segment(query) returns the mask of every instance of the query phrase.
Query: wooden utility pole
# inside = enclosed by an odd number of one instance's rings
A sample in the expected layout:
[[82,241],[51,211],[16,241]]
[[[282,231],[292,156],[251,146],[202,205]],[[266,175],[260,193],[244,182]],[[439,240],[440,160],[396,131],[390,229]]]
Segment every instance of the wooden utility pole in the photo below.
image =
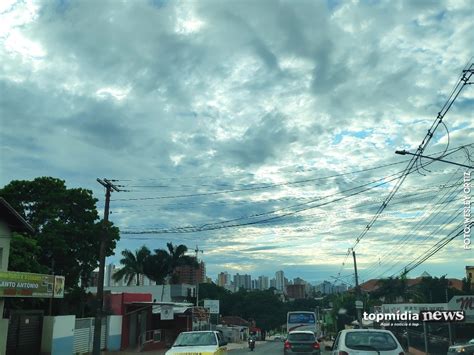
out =
[[104,224],[100,238],[99,261],[99,271],[96,298],[97,306],[94,327],[93,350],[93,355],[100,355],[101,333],[102,325],[103,307],[105,262],[106,254],[105,250],[106,244],[109,216],[110,197],[112,191],[120,191],[117,186],[107,179],[98,179],[96,181],[106,188],[105,203],[103,223]]

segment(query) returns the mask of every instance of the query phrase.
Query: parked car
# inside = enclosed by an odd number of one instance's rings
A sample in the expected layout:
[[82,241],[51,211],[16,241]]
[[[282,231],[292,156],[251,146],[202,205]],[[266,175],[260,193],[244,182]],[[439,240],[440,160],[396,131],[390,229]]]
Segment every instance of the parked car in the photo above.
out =
[[191,332],[184,332],[180,333],[170,350],[167,351],[165,355],[182,355],[199,353],[213,355],[218,355],[227,354],[226,342],[224,340],[220,332],[214,331],[193,331]]
[[391,331],[378,329],[347,329],[339,332],[333,345],[331,355],[344,355],[361,354],[362,351],[363,354],[386,355],[404,355],[404,350],[396,338]]
[[284,355],[298,354],[320,355],[320,344],[317,340],[313,331],[290,331],[288,335],[287,339],[284,344]]
[[464,355],[474,355],[474,339],[471,339],[471,340],[467,342],[464,344],[460,344],[454,345],[449,347],[447,355],[461,354]]

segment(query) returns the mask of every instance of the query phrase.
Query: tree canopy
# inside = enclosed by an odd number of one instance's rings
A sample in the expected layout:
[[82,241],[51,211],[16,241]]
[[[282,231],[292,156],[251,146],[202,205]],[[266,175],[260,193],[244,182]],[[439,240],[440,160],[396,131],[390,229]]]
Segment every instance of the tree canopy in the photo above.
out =
[[22,236],[14,237],[11,245],[10,270],[17,271],[33,272],[44,271],[54,265],[55,274],[64,275],[67,289],[76,288],[80,280],[88,280],[93,270],[98,266],[100,237],[102,233],[106,233],[107,239],[106,255],[112,255],[119,236],[118,229],[110,223],[106,227],[100,220],[96,207],[97,199],[93,197],[92,191],[80,188],[67,188],[63,180],[50,177],[40,177],[31,181],[21,180],[12,181],[0,190],[0,195],[16,210],[25,218],[35,231],[34,236]]

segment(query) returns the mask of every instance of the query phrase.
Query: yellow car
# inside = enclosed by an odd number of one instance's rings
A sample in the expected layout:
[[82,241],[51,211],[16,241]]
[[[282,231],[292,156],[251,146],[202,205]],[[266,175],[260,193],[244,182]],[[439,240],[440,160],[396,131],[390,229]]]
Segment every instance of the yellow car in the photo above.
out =
[[165,355],[222,355],[227,354],[227,350],[226,346],[227,344],[220,333],[216,331],[193,331],[191,332],[183,332],[179,334],[171,349],[167,351]]

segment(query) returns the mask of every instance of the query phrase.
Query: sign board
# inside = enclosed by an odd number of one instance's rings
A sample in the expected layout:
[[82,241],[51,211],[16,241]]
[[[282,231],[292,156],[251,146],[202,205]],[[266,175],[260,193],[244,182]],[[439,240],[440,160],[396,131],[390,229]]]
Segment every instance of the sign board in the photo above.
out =
[[161,320],[173,320],[174,318],[173,306],[171,305],[162,305],[161,308],[160,317],[161,315]]
[[0,271],[0,297],[10,297],[33,298],[64,298],[64,277],[51,275],[6,271]]
[[56,298],[63,298],[64,296],[65,281],[65,277],[63,276],[54,276],[54,290],[53,297]]
[[474,323],[474,295],[468,295],[466,296],[454,296],[448,303],[448,309],[451,310],[461,310],[465,312],[465,322],[468,323]]
[[356,300],[355,303],[356,309],[363,309],[363,302],[358,300]]
[[219,300],[204,300],[204,308],[208,308],[210,314],[219,314]]
[[405,303],[401,304],[382,304],[382,313],[395,313],[399,312],[401,313],[405,312],[418,313],[421,311],[430,310],[428,311],[444,310],[448,309],[446,303],[432,303],[420,304],[422,303],[416,304]]

